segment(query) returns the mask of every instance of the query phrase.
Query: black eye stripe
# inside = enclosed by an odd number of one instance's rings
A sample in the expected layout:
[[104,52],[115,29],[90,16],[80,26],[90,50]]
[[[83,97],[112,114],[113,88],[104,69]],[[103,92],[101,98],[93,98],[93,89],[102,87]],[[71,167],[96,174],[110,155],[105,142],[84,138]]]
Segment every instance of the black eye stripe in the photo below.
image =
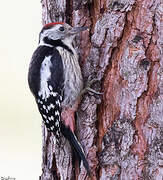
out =
[[64,31],[65,29],[62,25],[59,29],[60,31]]

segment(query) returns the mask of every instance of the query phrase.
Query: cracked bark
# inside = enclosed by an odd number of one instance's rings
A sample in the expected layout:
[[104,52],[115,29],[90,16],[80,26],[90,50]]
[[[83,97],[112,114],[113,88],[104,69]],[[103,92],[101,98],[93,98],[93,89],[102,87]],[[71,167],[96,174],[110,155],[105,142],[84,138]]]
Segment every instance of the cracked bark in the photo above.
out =
[[55,146],[53,141],[54,137],[46,131],[43,125],[43,159],[41,180],[48,180],[61,179],[65,180],[74,179],[85,180],[89,179],[96,180],[116,179],[127,180],[147,179],[154,180],[162,180],[163,176],[163,25],[163,2],[160,0],[114,0],[71,0],[66,2],[66,0],[42,0],[43,14],[43,24],[58,21],[63,21],[75,26],[90,26],[90,31],[84,32],[76,38],[76,49],[80,56],[80,62],[85,82],[92,79],[96,78],[100,81],[96,83],[92,87],[97,91],[102,91],[103,95],[101,96],[88,93],[84,95],[78,110],[76,124],[77,128],[76,133],[84,149],[90,166],[92,177],[88,178],[82,163],[79,170],[77,161],[67,141],[63,137],[60,150]]

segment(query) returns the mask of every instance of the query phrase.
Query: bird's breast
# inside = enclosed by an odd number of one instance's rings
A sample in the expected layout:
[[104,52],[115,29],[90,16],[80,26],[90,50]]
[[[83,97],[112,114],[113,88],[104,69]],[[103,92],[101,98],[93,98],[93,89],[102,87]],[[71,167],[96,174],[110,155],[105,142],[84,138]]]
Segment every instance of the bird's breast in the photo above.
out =
[[66,50],[60,47],[57,47],[57,49],[59,52],[62,58],[64,73],[64,97],[62,105],[66,107],[73,107],[73,106],[76,102],[80,95],[81,91],[83,88],[83,81],[81,71],[78,60],[78,57],[75,51],[72,52],[74,53],[69,52]]

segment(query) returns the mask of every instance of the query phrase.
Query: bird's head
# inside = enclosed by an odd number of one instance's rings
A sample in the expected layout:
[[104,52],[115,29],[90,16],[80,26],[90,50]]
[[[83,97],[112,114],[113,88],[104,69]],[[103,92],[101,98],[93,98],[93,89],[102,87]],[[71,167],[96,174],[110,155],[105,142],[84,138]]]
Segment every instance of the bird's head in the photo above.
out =
[[71,44],[76,34],[89,28],[87,27],[72,27],[69,25],[65,23],[61,22],[58,22],[54,23],[50,23],[45,25],[42,29],[40,33],[39,40],[40,44],[47,44],[48,41],[52,41],[59,40],[63,41],[66,44]]

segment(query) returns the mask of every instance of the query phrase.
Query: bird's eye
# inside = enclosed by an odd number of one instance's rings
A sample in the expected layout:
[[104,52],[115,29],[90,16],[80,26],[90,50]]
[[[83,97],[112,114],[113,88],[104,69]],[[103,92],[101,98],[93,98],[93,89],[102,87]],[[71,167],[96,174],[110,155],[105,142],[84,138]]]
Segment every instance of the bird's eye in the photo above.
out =
[[62,25],[59,29],[60,31],[64,31],[65,29]]

